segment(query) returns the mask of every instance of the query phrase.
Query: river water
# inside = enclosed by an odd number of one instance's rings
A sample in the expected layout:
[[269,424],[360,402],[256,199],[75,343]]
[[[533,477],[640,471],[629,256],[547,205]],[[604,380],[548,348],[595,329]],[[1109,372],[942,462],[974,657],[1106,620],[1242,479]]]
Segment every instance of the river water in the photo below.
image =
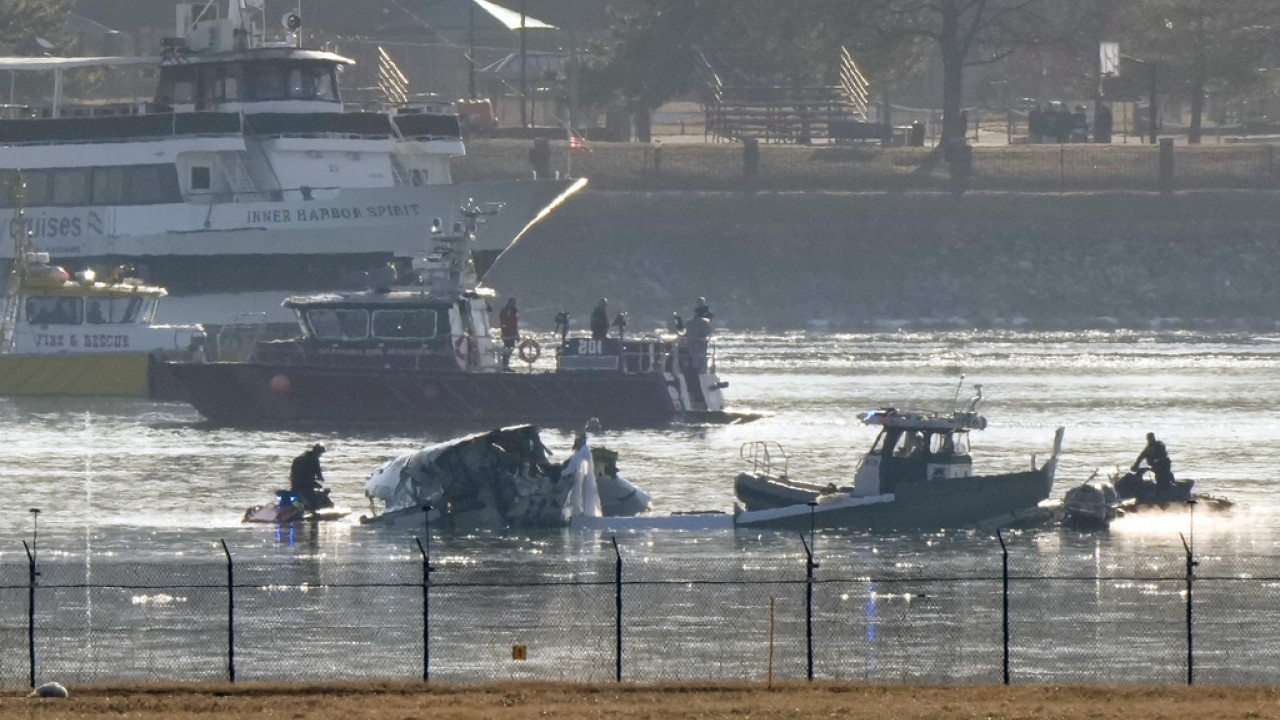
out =
[[[1276,526],[1280,424],[1280,343],[1277,338],[1188,332],[903,332],[862,334],[724,332],[717,337],[717,358],[733,408],[767,413],[756,423],[633,431],[606,429],[596,440],[620,452],[620,472],[654,496],[653,513],[732,509],[732,477],[745,466],[738,454],[743,443],[770,439],[785,448],[791,477],[814,481],[846,481],[876,432],[855,422],[858,411],[880,407],[947,409],[982,384],[989,427],[971,438],[977,472],[1018,470],[1049,453],[1055,427],[1067,428],[1054,497],[1092,474],[1132,463],[1150,430],[1167,443],[1178,477],[1194,479],[1200,492],[1230,498],[1236,507],[1226,515],[1178,508],[1120,518],[1108,532],[1087,534],[1049,526],[1017,531],[1010,541],[1024,573],[1155,575],[1149,593],[1176,601],[1181,590],[1163,582],[1181,576],[1184,538],[1220,561],[1216,571],[1232,577],[1275,575]],[[312,428],[262,431],[209,426],[188,406],[129,400],[0,399],[4,445],[0,466],[0,562],[26,570],[22,541],[37,538],[41,562],[84,564],[134,561],[156,566],[222,562],[221,539],[240,562],[289,564],[304,557],[313,571],[415,561],[412,531],[362,527],[355,518],[367,509],[362,483],[381,461],[449,436],[408,427]],[[874,537],[856,532],[820,534],[815,544],[827,572],[859,577],[915,566],[934,578],[999,573],[999,544],[987,533],[957,532]],[[624,554],[661,567],[745,567],[767,556],[803,578],[803,550],[797,537],[757,534],[638,531],[618,539]],[[607,539],[560,532],[534,536],[436,536],[435,552],[455,566],[520,568],[536,561],[573,565],[584,561],[611,579],[613,554]],[[239,522],[247,506],[266,502],[286,481],[290,459],[317,440],[327,443],[326,476],[336,502],[356,509],[350,517],[298,535]],[[910,638],[895,641],[905,656],[858,647],[869,658],[854,671],[819,670],[820,677],[998,681],[998,665],[967,672],[964,652],[948,656],[948,670],[910,664]],[[665,666],[657,652],[648,660],[650,677],[713,675],[759,677],[725,661],[723,648],[713,651],[720,674],[701,660]],[[1048,609],[1036,611],[1036,633],[1079,633],[1081,618],[1046,620]],[[1176,611],[1170,660],[1139,680],[1178,681]],[[542,669],[532,675],[591,680],[613,669],[608,660],[583,672]],[[1022,676],[1042,680],[1080,679],[1079,675],[1057,675],[1051,654],[1043,663],[1031,662]],[[573,439],[570,430],[544,430],[544,442],[563,459]],[[1276,679],[1242,672],[1239,662],[1221,660],[1217,670],[1226,681]],[[980,600],[958,595],[951,613],[992,602],[984,589]],[[326,612],[341,616],[362,607],[365,600],[336,601]],[[892,632],[890,624],[859,629],[863,643]],[[1080,660],[1090,668],[1129,667],[1123,653],[1106,662]],[[442,657],[440,665],[466,677],[476,668]],[[22,678],[12,665],[0,658],[0,675]],[[297,677],[276,667],[258,677]],[[1084,626],[1102,636],[1093,610]],[[351,666],[336,663],[332,675],[352,675]],[[182,677],[204,677],[206,671],[181,670]],[[804,676],[791,654],[790,673]],[[112,677],[99,669],[89,679]]]

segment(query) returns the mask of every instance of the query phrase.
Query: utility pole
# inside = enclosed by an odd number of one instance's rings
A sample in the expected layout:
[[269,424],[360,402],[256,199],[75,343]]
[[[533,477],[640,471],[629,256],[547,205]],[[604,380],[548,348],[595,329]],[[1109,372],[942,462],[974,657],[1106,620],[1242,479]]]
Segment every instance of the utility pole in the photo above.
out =
[[527,0],[521,0],[520,9],[520,92],[521,126],[525,128],[529,127],[529,121],[527,109],[527,63],[526,14]]

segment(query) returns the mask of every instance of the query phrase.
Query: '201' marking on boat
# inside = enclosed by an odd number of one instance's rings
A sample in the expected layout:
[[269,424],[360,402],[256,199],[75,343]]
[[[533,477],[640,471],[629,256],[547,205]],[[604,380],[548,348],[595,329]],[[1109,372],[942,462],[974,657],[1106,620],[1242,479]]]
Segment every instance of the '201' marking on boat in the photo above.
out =
[[583,355],[597,355],[602,354],[602,341],[593,339],[578,339],[578,354]]

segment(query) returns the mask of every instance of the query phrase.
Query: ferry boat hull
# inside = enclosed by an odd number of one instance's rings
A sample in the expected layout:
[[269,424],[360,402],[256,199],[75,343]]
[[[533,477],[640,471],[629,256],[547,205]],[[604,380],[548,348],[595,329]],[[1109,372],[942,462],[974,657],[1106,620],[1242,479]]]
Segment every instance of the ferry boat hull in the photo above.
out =
[[[448,226],[468,201],[502,207],[476,228],[473,255],[481,273],[538,218],[583,186],[585,181],[547,179],[398,188],[344,189],[328,200],[133,207],[61,208],[27,208],[25,220],[33,238],[55,263],[72,270],[133,265],[148,283],[165,287],[176,300],[274,291],[283,295],[349,286],[359,273],[422,256],[431,250],[431,227],[437,219]],[[166,313],[170,322],[219,322],[239,312],[262,309],[248,300],[242,308],[215,301],[208,304],[229,315],[202,315],[199,303],[179,302],[174,307],[190,308],[191,317]],[[0,208],[0,229],[11,238],[16,223],[13,210]],[[0,261],[13,261],[12,243],[0,243]]]
[[609,427],[664,425],[678,416],[662,373],[512,372],[468,373],[444,370],[392,370],[221,362],[217,363],[166,363],[166,367],[186,391],[186,400],[213,423],[235,425],[295,423],[418,423],[438,425],[479,427],[516,420],[548,426],[577,427],[593,416]]

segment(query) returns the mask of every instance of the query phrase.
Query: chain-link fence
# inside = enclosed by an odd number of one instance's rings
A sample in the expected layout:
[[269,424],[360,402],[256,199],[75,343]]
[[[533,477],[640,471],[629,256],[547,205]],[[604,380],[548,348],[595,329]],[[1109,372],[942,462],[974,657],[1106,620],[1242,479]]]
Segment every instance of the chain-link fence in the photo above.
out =
[[779,550],[749,547],[703,556],[654,553],[645,540],[587,542],[570,556],[458,554],[432,559],[420,544],[381,562],[347,562],[307,554],[290,560],[236,561],[233,552],[192,560],[145,562],[67,555],[0,565],[0,686],[17,687],[54,679],[64,683],[249,680],[258,681],[413,678],[461,683],[491,680],[623,681],[804,679],[923,684],[996,684],[1001,683],[1274,684],[1280,680],[1280,600],[1274,556],[1235,549],[1196,555],[1174,549],[1133,554],[1097,544],[1089,551],[1047,547],[1035,535],[1017,535],[1007,544],[979,540],[959,561],[954,555],[933,569],[919,552],[898,556],[889,548],[820,550],[810,559],[805,538]]

